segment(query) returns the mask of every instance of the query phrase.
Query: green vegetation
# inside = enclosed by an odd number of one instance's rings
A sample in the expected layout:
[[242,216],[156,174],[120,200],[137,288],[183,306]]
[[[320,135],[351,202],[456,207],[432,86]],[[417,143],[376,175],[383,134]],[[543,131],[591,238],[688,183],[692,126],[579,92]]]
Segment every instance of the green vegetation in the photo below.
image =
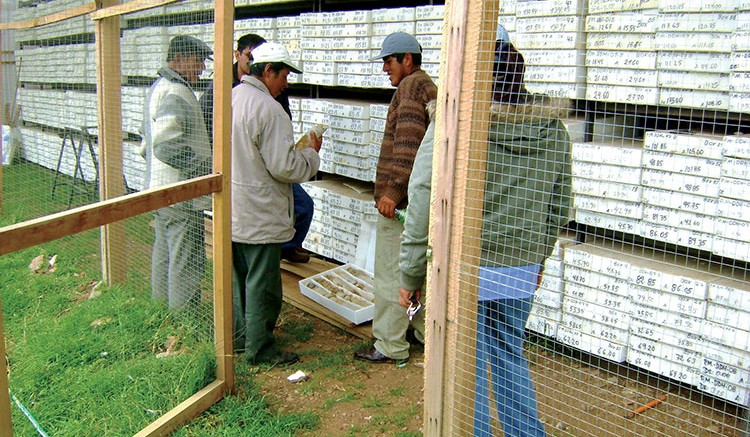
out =
[[[168,311],[163,303],[152,300],[150,294],[148,264],[152,231],[149,227],[150,214],[127,221],[128,278],[125,284],[114,287],[99,286],[95,297],[90,291],[100,278],[99,229],[92,230],[0,257],[0,291],[10,371],[10,391],[30,412],[48,434],[56,436],[131,436],[215,379],[215,356],[211,331],[210,308],[202,308],[203,317]],[[274,415],[254,387],[247,388],[244,378],[242,394],[224,400],[198,419],[175,434],[183,436],[292,436],[298,429],[314,429],[319,418],[308,414]],[[4,199],[0,227],[66,209],[67,193],[51,198],[52,173],[35,165],[24,163],[3,168]],[[12,406],[14,433],[19,436],[33,436],[38,434],[19,408]],[[46,263],[40,272],[33,272],[28,265],[39,255],[57,258],[53,270]],[[301,323],[292,330],[292,337],[299,339],[309,338],[313,326]]]

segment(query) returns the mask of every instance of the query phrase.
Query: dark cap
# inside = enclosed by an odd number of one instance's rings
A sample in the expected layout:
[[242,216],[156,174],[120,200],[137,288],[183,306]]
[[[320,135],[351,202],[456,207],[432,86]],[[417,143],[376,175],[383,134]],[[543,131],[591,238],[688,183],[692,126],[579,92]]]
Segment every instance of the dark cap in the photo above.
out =
[[179,35],[172,38],[170,42],[167,57],[167,61],[173,59],[175,55],[179,54],[185,56],[196,55],[205,59],[213,60],[210,56],[214,53],[207,44],[200,40],[194,37],[186,35]]

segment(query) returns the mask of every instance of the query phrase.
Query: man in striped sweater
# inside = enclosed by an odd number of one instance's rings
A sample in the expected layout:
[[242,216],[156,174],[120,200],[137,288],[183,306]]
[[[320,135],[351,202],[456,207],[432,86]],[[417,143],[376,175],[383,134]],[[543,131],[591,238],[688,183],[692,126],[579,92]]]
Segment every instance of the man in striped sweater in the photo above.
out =
[[413,36],[403,32],[397,32],[385,37],[381,52],[371,60],[382,60],[384,72],[388,74],[392,85],[397,87],[390,104],[377,168],[374,197],[380,215],[378,219],[374,273],[375,279],[375,311],[373,323],[373,335],[377,339],[372,348],[354,353],[356,358],[375,363],[395,363],[400,367],[406,366],[409,356],[409,343],[406,339],[406,332],[411,323],[414,327],[417,340],[424,341],[424,312],[418,312],[411,320],[399,303],[400,276],[399,261],[400,239],[404,224],[396,219],[395,210],[407,208],[407,188],[415,156],[429,124],[429,118],[425,108],[428,102],[437,98],[437,87],[427,73],[421,69],[422,48]]

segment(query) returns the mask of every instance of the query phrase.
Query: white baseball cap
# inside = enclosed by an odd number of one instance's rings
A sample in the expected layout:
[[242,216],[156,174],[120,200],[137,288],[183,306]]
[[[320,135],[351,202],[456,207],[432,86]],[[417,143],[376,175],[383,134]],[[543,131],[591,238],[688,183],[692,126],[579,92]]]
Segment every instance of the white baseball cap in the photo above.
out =
[[290,68],[293,72],[301,74],[302,70],[293,63],[287,49],[282,44],[273,42],[265,42],[252,50],[252,65],[258,64],[262,64],[279,62],[284,64]]

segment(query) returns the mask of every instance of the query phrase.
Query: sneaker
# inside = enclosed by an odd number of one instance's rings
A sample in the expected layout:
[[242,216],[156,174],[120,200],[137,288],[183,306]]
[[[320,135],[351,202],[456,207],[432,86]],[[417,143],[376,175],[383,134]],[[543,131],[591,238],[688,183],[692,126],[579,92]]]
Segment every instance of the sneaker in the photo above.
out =
[[308,251],[300,247],[288,249],[283,249],[281,257],[284,260],[294,263],[308,263],[310,260],[310,255]]
[[292,364],[299,361],[299,357],[296,353],[284,351],[280,351],[272,356],[265,358],[257,359],[253,359],[245,358],[248,364],[253,365],[263,365],[263,364],[275,366],[276,365],[287,365]]

